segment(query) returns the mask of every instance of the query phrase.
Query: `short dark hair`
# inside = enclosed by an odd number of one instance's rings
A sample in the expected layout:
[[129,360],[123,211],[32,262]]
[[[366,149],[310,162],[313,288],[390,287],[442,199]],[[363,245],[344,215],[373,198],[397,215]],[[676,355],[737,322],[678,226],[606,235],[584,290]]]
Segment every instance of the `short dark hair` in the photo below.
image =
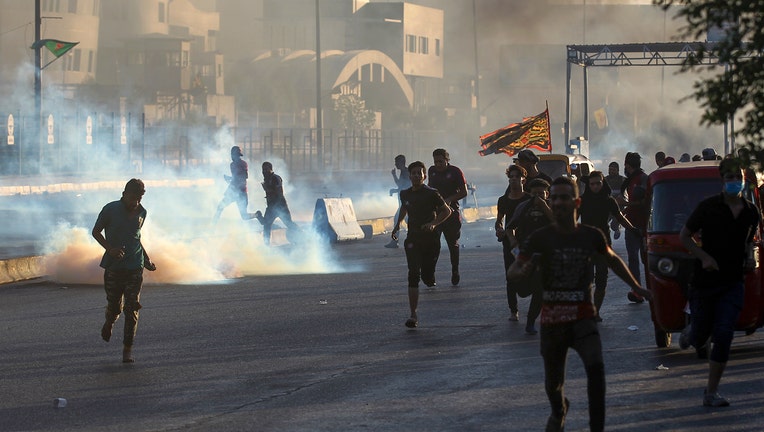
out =
[[272,170],[273,167],[271,163],[267,161],[265,162],[263,162],[262,167],[263,169],[267,169],[265,168]]
[[420,161],[415,161],[408,165],[408,172],[410,173],[415,169],[421,168],[422,169],[426,171],[426,167],[424,163]]
[[604,180],[604,176],[605,177],[602,171],[596,170],[590,173],[588,177],[590,178],[594,177],[598,177]]
[[573,198],[579,198],[579,192],[577,182],[570,178],[565,176],[560,176],[553,180],[552,186],[557,185],[566,185],[571,187],[574,193]]
[[609,167],[616,167],[618,170],[619,166],[619,163],[615,161],[614,161],[609,164]]
[[541,178],[534,178],[526,184],[526,188],[529,189],[540,187],[545,187],[543,188],[549,189],[550,185],[547,181]]
[[441,156],[445,158],[446,161],[450,161],[450,156],[448,152],[444,149],[440,148],[433,150],[432,156],[434,157],[437,156]]
[[737,158],[725,158],[720,162],[719,167],[719,172],[722,177],[727,173],[737,173],[745,168],[741,160]]
[[398,154],[394,159],[396,162],[399,161],[399,160],[404,162],[404,164],[406,159],[405,156],[402,154]]
[[516,171],[520,173],[521,177],[527,178],[527,171],[522,167],[518,165],[512,164],[505,170],[505,172],[508,178],[510,176],[511,172]]

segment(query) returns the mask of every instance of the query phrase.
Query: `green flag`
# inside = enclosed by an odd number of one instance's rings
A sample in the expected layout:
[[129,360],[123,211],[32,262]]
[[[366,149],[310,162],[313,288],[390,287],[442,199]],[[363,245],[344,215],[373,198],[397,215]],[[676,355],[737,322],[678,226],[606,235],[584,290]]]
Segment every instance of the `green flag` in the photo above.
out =
[[52,39],[41,39],[33,44],[31,48],[35,49],[39,47],[45,47],[57,58],[65,54],[80,42],[69,42]]

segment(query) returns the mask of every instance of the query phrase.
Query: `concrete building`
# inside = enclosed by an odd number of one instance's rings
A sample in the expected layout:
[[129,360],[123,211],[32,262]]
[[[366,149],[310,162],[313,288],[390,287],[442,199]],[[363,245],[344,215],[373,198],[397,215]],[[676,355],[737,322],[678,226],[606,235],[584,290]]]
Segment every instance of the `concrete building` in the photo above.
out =
[[[225,95],[224,65],[222,53],[218,51],[216,42],[220,27],[219,13],[199,10],[188,0],[41,0],[41,37],[79,43],[76,47],[57,60],[47,49],[41,50],[44,69],[42,75],[44,103],[52,104],[55,98],[76,100],[84,109],[95,110],[145,112],[149,122],[165,119],[212,118],[217,124],[235,121],[236,117],[233,97]],[[17,106],[27,106],[32,98],[32,89],[34,54],[29,48],[34,41],[34,3],[11,0],[0,0],[3,12],[0,16],[0,29],[12,28],[12,23],[27,23],[0,40],[3,60],[0,70],[3,77],[17,76],[16,83],[5,80],[0,89],[0,94]],[[18,88],[30,90],[26,94]]]

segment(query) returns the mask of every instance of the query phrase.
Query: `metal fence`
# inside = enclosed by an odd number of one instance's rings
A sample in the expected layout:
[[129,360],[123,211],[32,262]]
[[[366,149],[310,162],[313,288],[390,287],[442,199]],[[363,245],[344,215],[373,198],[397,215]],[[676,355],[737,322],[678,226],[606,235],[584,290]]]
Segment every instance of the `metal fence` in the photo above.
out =
[[271,128],[239,127],[225,128],[182,122],[147,124],[144,115],[107,113],[46,115],[38,128],[36,117],[0,113],[0,175],[23,175],[40,173],[80,175],[114,171],[141,173],[154,168],[171,169],[181,174],[186,170],[206,166],[221,158],[227,158],[228,144],[240,145],[249,161],[259,161],[278,158],[284,161],[291,172],[344,171],[390,168],[396,154],[405,154],[408,160],[429,160],[432,150],[443,145],[447,138],[445,131],[390,130],[345,130],[323,129],[320,144],[316,128]]

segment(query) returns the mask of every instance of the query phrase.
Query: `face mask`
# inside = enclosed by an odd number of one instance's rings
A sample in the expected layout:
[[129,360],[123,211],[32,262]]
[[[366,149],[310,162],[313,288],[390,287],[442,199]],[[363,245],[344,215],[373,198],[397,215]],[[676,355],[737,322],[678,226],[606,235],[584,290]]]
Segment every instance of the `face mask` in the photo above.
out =
[[724,190],[725,194],[732,196],[736,196],[736,195],[740,194],[743,189],[744,183],[741,181],[730,181],[724,183]]

